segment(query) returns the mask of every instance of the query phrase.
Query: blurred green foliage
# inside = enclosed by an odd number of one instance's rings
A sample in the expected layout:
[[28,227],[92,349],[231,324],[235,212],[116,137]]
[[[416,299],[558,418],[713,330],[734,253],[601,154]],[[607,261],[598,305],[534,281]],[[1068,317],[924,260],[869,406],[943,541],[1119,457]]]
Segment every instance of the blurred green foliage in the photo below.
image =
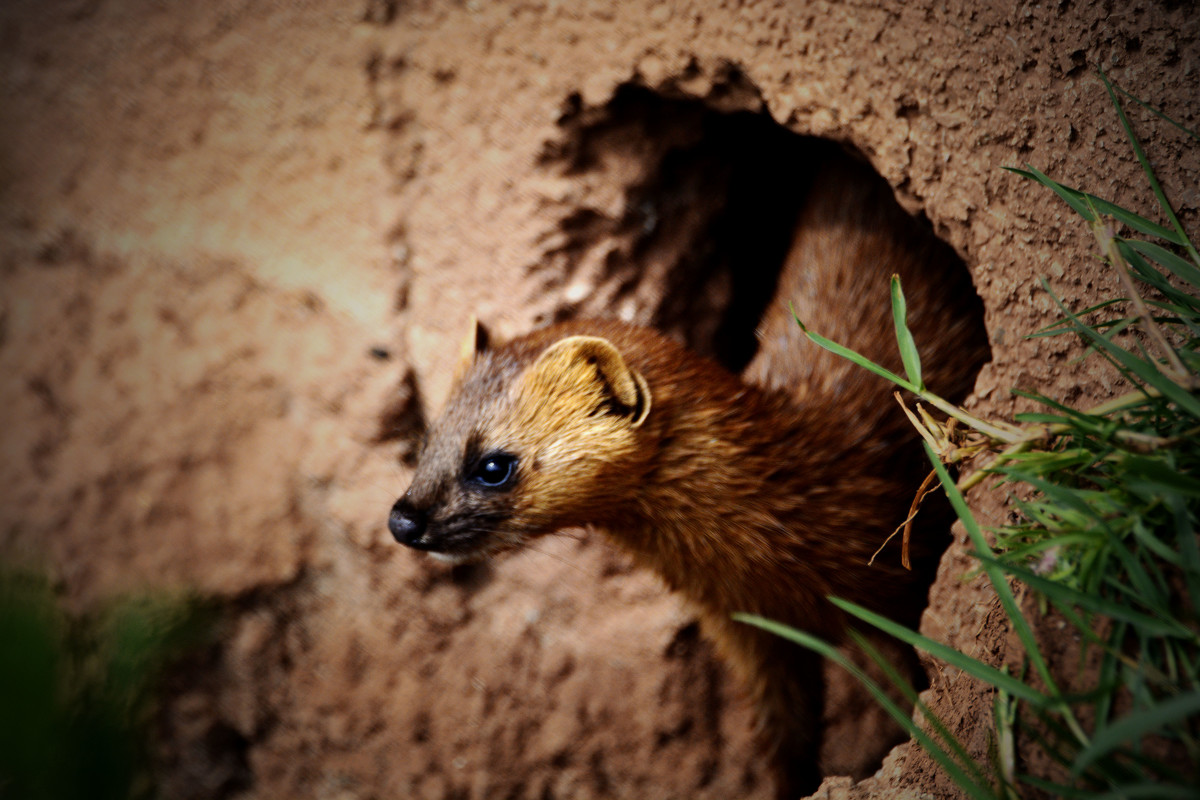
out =
[[121,599],[94,613],[75,615],[65,613],[47,578],[28,572],[0,570],[0,797],[16,800],[122,800],[154,796],[149,774],[149,737],[157,681],[172,661],[208,640],[214,618],[211,606],[187,594],[147,594]]

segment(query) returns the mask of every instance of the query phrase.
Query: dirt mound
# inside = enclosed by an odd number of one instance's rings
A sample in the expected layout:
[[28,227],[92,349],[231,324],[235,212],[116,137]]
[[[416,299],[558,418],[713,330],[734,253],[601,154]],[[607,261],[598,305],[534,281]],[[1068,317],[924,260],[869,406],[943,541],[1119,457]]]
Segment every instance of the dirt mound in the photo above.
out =
[[[1077,366],[1069,340],[1022,338],[1054,314],[1039,277],[1081,306],[1117,290],[1089,256],[1089,241],[1048,194],[999,169],[1025,162],[1137,209],[1150,202],[1093,66],[1195,129],[1200,20],[1181,3],[1110,9],[1103,3],[1035,4],[1004,12],[966,3],[803,4],[338,2],[162,4],[116,0],[15,2],[0,7],[0,408],[0,551],[6,561],[44,566],[76,607],[138,585],[186,586],[226,599],[231,612],[218,643],[172,678],[161,724],[161,775],[168,797],[765,797],[771,792],[750,738],[751,715],[676,600],[597,538],[563,537],[480,570],[443,570],[398,550],[384,528],[388,508],[407,481],[414,438],[444,397],[458,340],[471,313],[510,333],[574,313],[604,312],[663,326],[734,365],[749,358],[751,321],[770,285],[743,279],[777,256],[771,197],[787,191],[786,146],[802,135],[852,144],[966,262],[984,303],[995,359],[981,374],[972,403],[982,413],[1010,414],[1012,384],[1071,402],[1108,396],[1112,377]],[[1000,661],[1008,646],[989,591],[970,581],[961,541],[944,560],[924,626],[929,634]],[[1132,114],[1178,210],[1193,222],[1200,207],[1200,165],[1179,136]],[[976,751],[986,751],[986,699],[960,676],[934,669],[929,696]],[[925,758],[901,745],[878,776],[837,793],[953,792]],[[984,521],[1002,518],[998,500],[975,498]]]

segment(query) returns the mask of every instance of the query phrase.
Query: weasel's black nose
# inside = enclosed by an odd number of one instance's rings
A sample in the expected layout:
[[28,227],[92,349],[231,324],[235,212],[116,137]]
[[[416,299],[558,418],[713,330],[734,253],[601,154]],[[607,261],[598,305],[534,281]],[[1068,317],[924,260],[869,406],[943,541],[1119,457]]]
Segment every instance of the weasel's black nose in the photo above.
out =
[[411,546],[422,536],[426,528],[426,518],[425,514],[410,507],[401,499],[396,502],[392,508],[389,516],[388,525],[389,530],[398,543]]

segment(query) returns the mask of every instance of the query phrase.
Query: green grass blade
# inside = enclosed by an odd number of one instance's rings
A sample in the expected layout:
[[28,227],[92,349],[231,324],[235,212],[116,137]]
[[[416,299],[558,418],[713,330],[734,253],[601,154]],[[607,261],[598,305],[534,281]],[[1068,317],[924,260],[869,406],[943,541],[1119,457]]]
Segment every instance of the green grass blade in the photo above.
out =
[[[1135,519],[1131,529],[1136,540],[1159,560],[1172,566],[1179,567],[1183,565],[1182,557],[1173,550],[1164,542],[1139,519]],[[1155,495],[1164,496],[1155,491]],[[1176,496],[1172,493],[1164,493]]]
[[[1064,422],[1068,418],[1064,415],[1058,414],[1036,413],[1017,413],[1014,418],[1019,422],[1034,424],[1059,424]],[[1019,394],[1015,390],[1012,394]]]
[[1082,217],[1089,222],[1094,222],[1096,218],[1092,208],[1083,199],[1083,193],[1064,186],[1051,179],[1031,165],[1026,164],[1027,169],[1020,169],[1006,166],[1006,170],[1043,184],[1056,193]]
[[1005,468],[1006,473],[1018,480],[1028,484],[1038,490],[1043,496],[1062,508],[1073,511],[1080,516],[1081,520],[1094,520],[1107,528],[1107,521],[1101,518],[1093,507],[1084,499],[1087,491],[1074,489],[1042,478],[1025,470],[1010,468]]
[[1090,451],[1082,448],[1074,448],[1059,453],[1049,452],[1038,452],[1032,451],[1015,455],[1007,461],[1011,468],[1029,465],[1036,465],[1030,468],[1041,473],[1052,472],[1061,472],[1069,469],[1088,466],[1094,463],[1097,459],[1096,455]]
[[1125,742],[1137,742],[1144,736],[1186,719],[1192,715],[1200,713],[1200,691],[1194,691],[1161,702],[1148,708],[1131,712],[1119,720],[1096,732],[1091,741],[1078,755],[1072,768],[1073,774],[1077,776],[1093,763],[1107,755]]
[[[1128,628],[1127,622],[1115,621],[1106,638],[1104,646],[1105,654],[1101,661],[1097,679],[1104,685],[1117,680],[1120,664],[1120,657]],[[1100,699],[1095,708],[1095,724],[1100,725],[1108,724],[1113,705],[1116,698],[1114,693]]]
[[[1024,337],[1028,339],[1061,335],[1071,330],[1071,321],[1066,319],[1059,319],[1040,328]],[[1127,302],[1127,298],[1117,297],[1095,304],[1077,312],[1077,316],[1083,317],[1104,309]],[[1104,325],[1111,325],[1114,321],[1106,321]]]
[[1014,168],[1006,168],[1007,170],[1039,182],[1051,189],[1057,194],[1088,222],[1095,222],[1097,213],[1108,215],[1131,228],[1141,233],[1163,239],[1177,245],[1186,246],[1187,240],[1182,233],[1154,222],[1142,216],[1104,199],[1059,183],[1027,164],[1027,171]]
[[1024,563],[1052,548],[1068,549],[1074,545],[1092,546],[1096,537],[1085,533],[1054,534],[1050,533],[1044,537],[1034,533],[1037,538],[1023,544],[1014,544],[1010,534],[1006,534],[1006,539],[1004,545],[1004,559],[997,562],[1004,565]]
[[1082,592],[1060,583],[1045,578],[1025,568],[1001,562],[991,557],[979,556],[980,560],[997,565],[1035,590],[1045,595],[1060,607],[1077,607],[1134,625],[1149,635],[1178,637],[1195,640],[1196,634],[1174,618],[1160,619],[1134,611],[1126,606],[1090,592]]
[[1102,792],[1094,788],[1071,786],[1022,774],[1021,781],[1046,793],[1048,797],[1063,798],[1067,800],[1116,800],[1140,798],[1152,798],[1160,800],[1196,800],[1197,794],[1195,790],[1184,786],[1171,786],[1155,782],[1123,783],[1110,791]]
[[1155,603],[1155,598],[1159,596],[1159,591],[1152,576],[1147,572],[1143,563],[1126,545],[1122,537],[1110,535],[1108,542],[1110,551],[1122,563],[1133,587],[1127,587],[1116,578],[1116,570],[1111,570],[1107,578],[1107,583],[1130,597],[1147,609],[1157,614],[1168,613],[1168,610]]
[[1200,134],[1194,131],[1137,97],[1127,91],[1121,87],[1114,84],[1114,88],[1121,94],[1141,106],[1148,111],[1161,119],[1175,127],[1183,133],[1200,143]]
[[928,723],[936,735],[945,745],[952,756],[968,771],[977,782],[983,785],[990,785],[990,780],[980,767],[979,763],[971,756],[957,738],[920,698],[919,694],[905,678],[901,676],[889,660],[862,634],[852,629],[849,633],[851,637],[863,651],[883,672],[891,684],[901,690],[906,700],[914,706]]
[[[1145,520],[1136,517],[1130,526],[1131,538],[1126,540],[1133,544],[1135,554],[1151,579],[1156,591],[1144,599],[1148,607],[1164,614],[1170,614],[1170,600],[1172,592],[1161,562],[1157,558],[1149,557],[1152,553],[1147,553],[1146,542],[1155,536],[1146,529]],[[1138,551],[1139,546],[1144,549]]]
[[920,391],[920,387],[910,382],[852,350],[808,329],[793,310],[793,317],[807,337],[816,344],[884,378],[909,391],[916,393]]
[[1117,249],[1133,268],[1133,273],[1140,279],[1154,287],[1168,300],[1176,304],[1172,309],[1184,314],[1193,314],[1200,313],[1200,298],[1175,288],[1166,277],[1147,262],[1138,251],[1131,247],[1128,240],[1116,238]]
[[1043,285],[1064,314],[1077,322],[1076,330],[1096,344],[1117,363],[1184,409],[1193,416],[1200,417],[1200,401],[1184,388],[1162,373],[1155,364],[1137,357],[1128,351],[1114,344],[1079,320],[1049,288],[1043,280]]
[[1052,703],[1051,699],[1011,675],[986,664],[942,643],[924,636],[885,617],[844,599],[830,597],[830,601],[839,608],[890,635],[938,658],[987,684],[997,687],[1039,707]]
[[1082,420],[1097,421],[1102,419],[1059,402],[1045,395],[1016,388],[1012,389],[1013,394],[1033,400],[1039,403],[1062,412],[1063,415]]
[[1123,241],[1133,249],[1164,267],[1194,287],[1200,287],[1200,269],[1181,257],[1158,244],[1136,239],[1124,239]]
[[1071,733],[1056,716],[1045,712],[1036,712],[1036,724],[1026,726],[1025,730],[1054,761],[1068,770],[1080,748]]
[[1108,215],[1132,229],[1146,235],[1157,237],[1181,246],[1186,246],[1186,238],[1180,233],[1152,221],[1113,203],[1085,192],[1079,193],[1093,204],[1094,208],[1100,213]]
[[892,275],[890,283],[890,287],[895,333],[903,365],[910,382],[924,390],[919,352],[913,336],[907,325],[907,313],[906,302],[898,275]]
[[1193,498],[1200,498],[1200,479],[1182,473],[1158,459],[1128,453],[1122,460],[1129,469],[1131,477],[1139,483],[1145,483],[1161,487],[1162,492],[1171,491],[1178,492]]
[[[1018,605],[1002,570],[992,565],[984,564],[984,569],[1015,632],[1025,648],[1026,654],[1038,675],[1054,697],[1060,696],[1060,691],[1034,636],[1033,632]],[[958,518],[963,524],[976,551],[994,557],[993,553],[960,491],[945,466],[927,443],[923,443],[928,457],[933,466]],[[1085,738],[1081,728],[1067,710],[1066,715],[1075,735],[1081,739]],[[1023,696],[1015,692],[1009,692],[1017,696]]]
[[878,684],[832,646],[817,637],[761,617],[739,613],[732,616],[734,620],[755,626],[814,651],[839,665],[859,681],[896,722],[914,738],[946,772],[956,785],[970,797],[979,800],[1000,800],[991,787],[977,782],[956,762],[954,758],[913,721],[910,714],[896,704]]
[[1196,264],[1200,266],[1200,255],[1191,243],[1157,179],[1153,169],[1132,128],[1116,93],[1106,74],[1101,70],[1100,75],[1116,109],[1120,123],[1130,142],[1136,156],[1164,214],[1171,223],[1178,238],[1176,239],[1158,234],[1162,238],[1185,247]]
[[1197,541],[1195,525],[1188,512],[1187,506],[1178,495],[1167,497],[1167,506],[1171,513],[1180,555],[1184,567],[1183,572],[1193,609],[1200,611],[1195,604],[1200,602],[1200,545]]

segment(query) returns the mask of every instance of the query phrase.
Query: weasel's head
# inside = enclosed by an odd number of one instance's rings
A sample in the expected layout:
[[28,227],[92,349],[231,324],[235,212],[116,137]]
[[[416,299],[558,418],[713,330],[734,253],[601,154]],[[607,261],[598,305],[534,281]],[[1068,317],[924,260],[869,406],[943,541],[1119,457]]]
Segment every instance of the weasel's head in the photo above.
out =
[[536,537],[567,527],[595,522],[633,495],[644,468],[647,446],[640,439],[652,398],[645,380],[607,339],[589,336],[564,336],[537,349],[537,335],[489,350],[485,335],[473,334],[447,408],[428,433],[411,486],[391,509],[388,527],[398,542],[450,561],[467,561],[515,548]]

